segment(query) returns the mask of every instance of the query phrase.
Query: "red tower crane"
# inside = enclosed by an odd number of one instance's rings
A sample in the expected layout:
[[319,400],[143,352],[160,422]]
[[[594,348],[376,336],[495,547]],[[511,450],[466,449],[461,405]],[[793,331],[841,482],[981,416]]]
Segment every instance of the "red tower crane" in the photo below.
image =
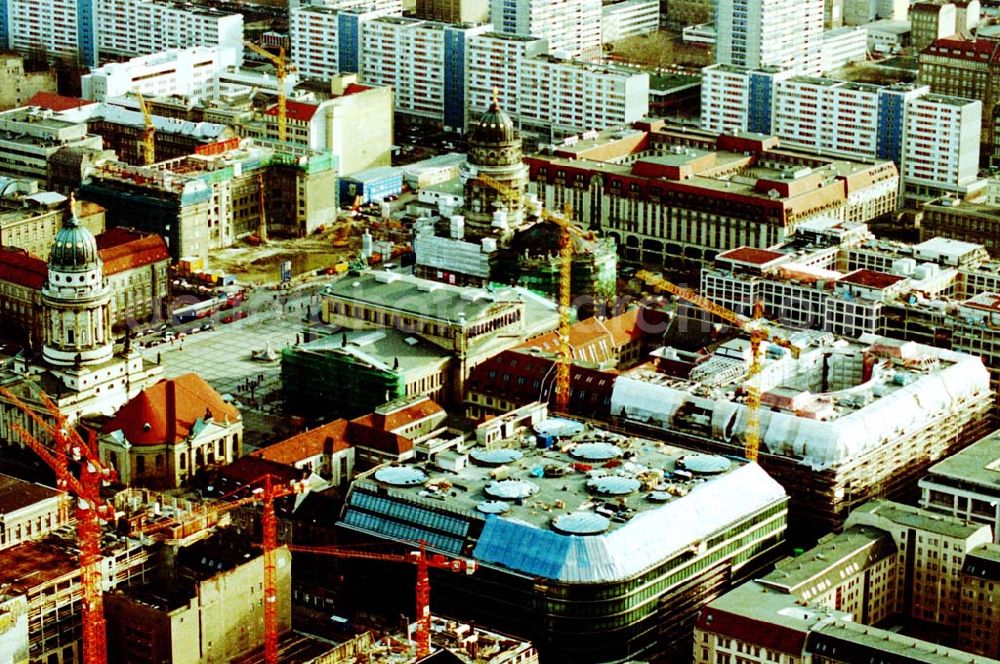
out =
[[[65,418],[54,403],[43,393],[41,398],[54,424],[41,416],[37,411],[7,389],[0,387],[0,394],[26,415],[55,442],[54,448],[45,445],[25,427],[18,423],[12,425],[25,444],[55,472],[58,487],[69,492],[77,497],[76,520],[78,542],[80,549],[81,583],[83,591],[83,599],[81,615],[83,628],[82,639],[84,664],[105,664],[107,660],[106,627],[103,609],[103,585],[101,567],[101,553],[102,521],[113,521],[115,512],[112,505],[100,495],[102,483],[114,481],[114,470],[105,468],[99,463],[93,432],[86,442],[76,430],[68,426]],[[75,476],[69,466],[70,459],[80,464],[79,477]]]
[[342,558],[361,559],[412,564],[417,566],[416,583],[416,621],[415,640],[417,645],[416,654],[418,660],[430,654],[430,630],[431,624],[429,568],[473,574],[478,566],[474,560],[459,558],[449,558],[439,554],[427,555],[425,543],[422,539],[419,543],[419,549],[407,555],[375,552],[336,546],[311,546],[289,545],[291,552],[333,556]]

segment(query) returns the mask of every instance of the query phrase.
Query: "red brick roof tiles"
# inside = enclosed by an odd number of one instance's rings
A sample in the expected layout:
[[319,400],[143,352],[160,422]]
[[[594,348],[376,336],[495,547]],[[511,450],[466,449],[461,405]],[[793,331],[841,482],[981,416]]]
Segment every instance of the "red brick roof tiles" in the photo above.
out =
[[154,234],[143,235],[123,229],[115,228],[107,231],[97,237],[99,252],[104,264],[103,271],[105,275],[116,274],[123,271],[152,264],[164,260],[169,260],[169,254],[165,241],[161,236]]
[[331,454],[346,449],[351,446],[347,439],[348,422],[344,419],[339,419],[334,421],[295,435],[291,437],[253,452],[252,456],[259,457],[266,460],[288,465],[292,465],[304,459],[324,454]]
[[45,261],[28,253],[26,250],[14,247],[0,247],[0,281],[12,283],[35,290],[39,290],[43,287],[47,277],[47,265]]
[[[312,119],[318,109],[317,105],[289,100],[286,103],[286,118],[291,121],[308,122]],[[276,103],[265,111],[267,115],[277,116],[278,112],[278,106]]]
[[[198,375],[192,372],[172,379],[163,380],[145,389],[124,405],[119,410],[104,426],[104,434],[120,430],[132,445],[158,445],[166,443],[175,444],[187,438],[191,433],[196,421],[209,415],[217,422],[234,421],[240,419],[239,411],[232,405],[223,401],[221,395]],[[174,396],[174,404],[169,404],[171,388]]]
[[74,109],[96,103],[95,101],[80,98],[61,95],[54,93],[41,91],[34,94],[26,103],[27,106],[36,106],[58,112]]

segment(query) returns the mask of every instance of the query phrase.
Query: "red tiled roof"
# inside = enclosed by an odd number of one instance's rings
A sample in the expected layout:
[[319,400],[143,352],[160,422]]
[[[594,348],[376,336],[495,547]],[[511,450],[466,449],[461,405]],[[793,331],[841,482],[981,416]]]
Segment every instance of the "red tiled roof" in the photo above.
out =
[[351,420],[348,424],[348,437],[352,445],[370,448],[397,455],[409,452],[413,447],[412,441],[408,438]]
[[27,106],[35,106],[56,111],[63,111],[77,108],[97,103],[94,101],[80,98],[61,95],[54,93],[41,91],[34,94],[26,103]]
[[[594,317],[576,323],[570,329],[569,340],[575,361],[601,362],[610,359],[616,350],[627,344],[648,334],[663,333],[662,325],[667,319],[666,313],[650,309],[636,308],[604,321]],[[519,349],[538,348],[550,353],[556,353],[558,349],[558,331],[552,331],[526,341]]]
[[445,413],[444,409],[431,399],[425,399],[406,407],[386,414],[372,413],[353,419],[353,423],[389,432],[395,431],[413,422],[435,415]]
[[372,89],[371,86],[368,86],[355,83],[350,83],[344,90],[341,96],[346,96],[366,91]]
[[47,277],[47,265],[45,261],[28,253],[26,250],[14,247],[0,247],[0,281],[12,283],[35,290],[39,290],[43,287]]
[[764,265],[785,256],[785,254],[774,251],[749,247],[740,247],[735,249],[724,252],[717,255],[717,259],[735,261],[757,265]]
[[[239,410],[224,401],[218,393],[196,373],[188,373],[172,379],[163,380],[145,389],[124,405],[104,426],[104,434],[121,430],[132,445],[159,445],[166,441],[172,444],[182,441],[189,435],[196,421],[209,415],[216,421],[233,421],[240,418]],[[171,388],[174,395],[174,405],[169,404]],[[174,439],[167,441],[172,429]]]
[[[309,104],[290,100],[286,100],[286,118],[292,121],[309,122],[318,110],[318,105]],[[268,115],[276,116],[278,113],[278,106],[276,103],[264,112]]]
[[708,606],[700,611],[697,621],[697,627],[704,631],[783,653],[797,656],[802,652],[807,632],[771,622],[758,621],[741,615],[735,614]]
[[321,426],[295,435],[289,438],[256,451],[252,455],[266,460],[289,465],[293,465],[301,460],[323,454],[330,454],[349,448],[350,444],[347,439],[348,422],[344,419],[339,419]]
[[303,472],[290,465],[276,462],[253,455],[247,455],[240,458],[220,469],[220,475],[233,482],[242,485],[246,485],[261,479],[266,475],[273,475],[272,481],[282,484],[289,484],[303,479]]
[[876,271],[868,269],[859,269],[846,275],[839,280],[840,283],[848,283],[881,290],[889,287],[905,279],[905,277]]
[[920,53],[955,59],[983,62],[995,62],[1000,61],[1000,42],[986,39],[965,39],[956,36],[952,36],[935,40]]
[[169,259],[169,254],[165,242],[161,236],[154,234],[145,235],[119,228],[113,228],[96,237],[100,254],[103,261],[103,271],[105,275],[109,275]]

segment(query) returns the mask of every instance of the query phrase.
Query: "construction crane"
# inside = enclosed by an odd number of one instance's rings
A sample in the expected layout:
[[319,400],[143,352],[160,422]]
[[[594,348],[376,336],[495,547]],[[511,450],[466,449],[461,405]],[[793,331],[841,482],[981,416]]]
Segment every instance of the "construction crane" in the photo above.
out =
[[[54,447],[44,444],[19,422],[11,426],[26,445],[55,472],[58,487],[77,497],[76,523],[80,560],[83,601],[81,607],[83,664],[107,664],[106,627],[103,608],[102,554],[101,550],[102,522],[113,521],[115,513],[112,505],[100,495],[101,485],[115,480],[114,470],[103,467],[99,462],[93,433],[86,442],[76,430],[67,425],[66,419],[55,404],[43,393],[41,399],[52,420],[48,420],[6,388],[0,388],[0,395],[21,411],[54,441]],[[79,476],[74,475],[69,465],[71,461],[79,463]]]
[[416,565],[416,627],[415,631],[416,659],[421,660],[430,654],[430,631],[431,624],[429,568],[436,568],[458,573],[474,574],[478,566],[474,560],[461,558],[448,558],[439,554],[427,554],[425,541],[421,540],[418,549],[407,555],[373,552],[345,547],[288,545],[291,552],[332,556],[341,558],[360,559],[411,564]]
[[[176,520],[155,523],[133,529],[130,533],[150,535],[160,530],[176,527],[183,529],[185,525],[198,522],[210,514],[217,516],[245,505],[258,502],[262,503],[262,548],[264,560],[264,651],[266,664],[278,664],[278,636],[277,575],[276,555],[278,546],[277,539],[277,519],[273,503],[280,498],[305,492],[305,485],[301,482],[287,484],[277,483],[272,475],[268,474],[236,489],[212,502],[203,509],[193,511]],[[249,495],[238,496],[249,491]]]
[[[585,233],[570,221],[571,212],[568,206],[563,215],[554,214],[542,207],[540,211],[542,219],[556,224],[561,230],[560,236],[558,305],[559,317],[556,377],[556,397],[555,408],[557,412],[566,413],[569,406],[571,370],[573,357],[569,339],[571,324],[571,288],[573,249],[571,234],[583,237]],[[524,205],[523,196],[515,189],[485,174],[479,173],[475,178],[499,193],[508,200]]]
[[758,300],[754,303],[753,317],[749,319],[718,304],[690,289],[676,285],[660,276],[645,270],[639,270],[635,276],[652,288],[668,292],[695,305],[699,308],[720,318],[749,334],[751,349],[751,358],[747,379],[744,385],[748,415],[744,436],[744,456],[755,463],[758,458],[760,438],[760,415],[761,395],[760,388],[754,380],[761,370],[761,348],[763,341],[771,341],[771,336],[764,324],[762,303]]
[[284,47],[280,47],[277,56],[251,41],[244,42],[251,50],[272,62],[275,66],[278,85],[278,140],[282,142],[286,141],[286,118],[287,102],[285,88],[285,81],[287,74],[296,71],[296,67],[287,61]]
[[147,167],[155,163],[155,128],[150,110],[141,92],[137,88],[135,92],[144,120],[144,128],[141,147],[143,162]]

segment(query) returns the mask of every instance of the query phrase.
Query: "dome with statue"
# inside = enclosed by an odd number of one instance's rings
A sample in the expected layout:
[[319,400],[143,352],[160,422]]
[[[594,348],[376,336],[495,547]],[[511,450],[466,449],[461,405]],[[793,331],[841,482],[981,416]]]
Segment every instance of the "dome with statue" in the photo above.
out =
[[495,95],[489,108],[472,127],[469,138],[470,142],[485,144],[504,144],[513,142],[518,139],[514,123],[510,116],[500,108],[498,99]]
[[86,228],[81,225],[74,212],[70,212],[62,227],[57,233],[50,252],[49,261],[49,266],[60,271],[91,270],[99,260],[98,246],[95,236]]

